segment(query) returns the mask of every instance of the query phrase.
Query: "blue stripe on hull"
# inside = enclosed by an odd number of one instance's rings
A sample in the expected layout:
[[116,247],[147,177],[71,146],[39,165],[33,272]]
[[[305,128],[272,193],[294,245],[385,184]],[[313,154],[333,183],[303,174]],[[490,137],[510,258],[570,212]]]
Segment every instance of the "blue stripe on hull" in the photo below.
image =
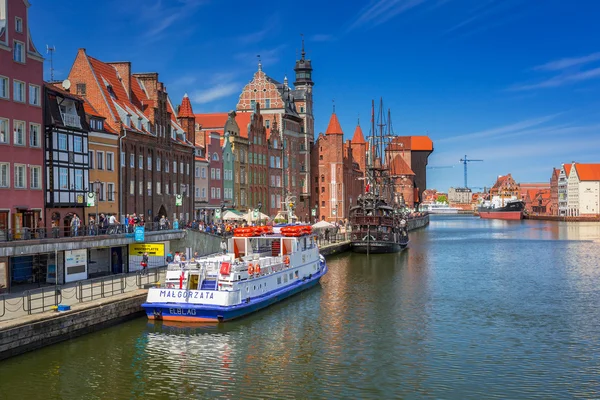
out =
[[213,321],[216,322],[222,322],[231,320],[242,317],[269,306],[317,285],[321,277],[326,274],[328,269],[326,265],[320,274],[315,274],[311,279],[307,279],[281,289],[272,291],[264,295],[251,298],[249,302],[231,306],[217,306],[194,304],[168,303],[144,303],[142,306],[150,319],[167,319],[194,322],[194,320],[201,322]]

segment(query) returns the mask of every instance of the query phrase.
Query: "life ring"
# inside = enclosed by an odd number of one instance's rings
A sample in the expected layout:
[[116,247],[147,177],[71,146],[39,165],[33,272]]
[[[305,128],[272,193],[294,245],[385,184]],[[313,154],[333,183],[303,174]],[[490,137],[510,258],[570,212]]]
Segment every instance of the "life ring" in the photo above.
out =
[[252,263],[251,262],[248,266],[248,273],[249,275],[253,275],[254,273],[254,267]]
[[288,256],[285,256],[284,259],[284,264],[288,265],[290,264],[290,260]]
[[256,264],[255,268],[255,272],[256,274],[260,274],[261,270],[260,265],[258,264]]

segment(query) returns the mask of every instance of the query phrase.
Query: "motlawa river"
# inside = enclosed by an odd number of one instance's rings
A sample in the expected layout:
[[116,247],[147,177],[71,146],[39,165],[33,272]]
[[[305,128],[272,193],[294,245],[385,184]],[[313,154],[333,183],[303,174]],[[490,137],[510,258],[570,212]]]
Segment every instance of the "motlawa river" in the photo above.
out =
[[432,217],[430,227],[411,233],[410,248],[402,254],[369,256],[347,253],[328,260],[330,270],[320,286],[242,320],[220,325],[193,326],[150,323],[144,317],[99,332],[0,362],[0,399],[201,399],[205,398],[412,399],[545,399],[600,398],[600,224],[533,221],[493,221],[464,216]]

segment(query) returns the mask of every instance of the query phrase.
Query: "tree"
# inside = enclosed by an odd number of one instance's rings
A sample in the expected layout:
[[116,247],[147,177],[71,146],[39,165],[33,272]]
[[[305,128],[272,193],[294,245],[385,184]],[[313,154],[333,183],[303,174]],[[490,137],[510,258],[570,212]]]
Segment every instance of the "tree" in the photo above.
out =
[[441,203],[448,203],[448,200],[446,195],[438,195],[436,201],[436,202]]

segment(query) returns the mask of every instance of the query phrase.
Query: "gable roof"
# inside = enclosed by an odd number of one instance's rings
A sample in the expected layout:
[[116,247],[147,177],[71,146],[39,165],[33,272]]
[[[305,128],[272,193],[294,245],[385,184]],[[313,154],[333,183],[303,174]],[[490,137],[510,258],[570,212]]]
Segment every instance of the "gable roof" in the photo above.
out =
[[340,124],[338,119],[335,113],[332,113],[326,132],[326,135],[335,134],[343,135],[343,131]]
[[564,164],[565,175],[568,177],[570,174],[571,166],[573,165],[569,164]]
[[222,132],[228,117],[228,113],[224,112],[225,113],[216,113],[198,114],[194,114],[196,123],[200,124],[203,130],[214,130],[216,129]]
[[414,151],[433,151],[433,143],[431,139],[427,136],[411,136],[411,150]]
[[576,171],[580,181],[600,181],[600,164],[575,164]]

